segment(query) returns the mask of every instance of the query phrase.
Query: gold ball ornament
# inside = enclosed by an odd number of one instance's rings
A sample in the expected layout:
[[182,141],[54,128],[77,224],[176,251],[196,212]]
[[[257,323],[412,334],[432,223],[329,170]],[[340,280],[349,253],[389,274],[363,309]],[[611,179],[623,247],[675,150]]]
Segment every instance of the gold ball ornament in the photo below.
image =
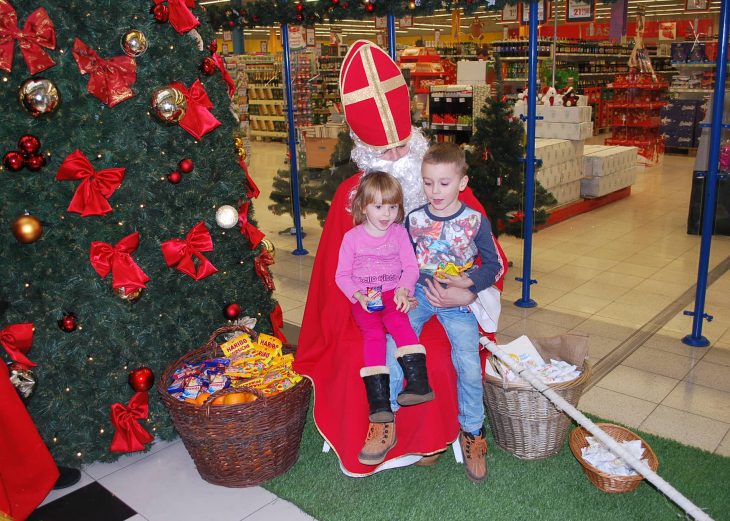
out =
[[261,244],[270,254],[272,258],[275,258],[275,247],[272,241],[266,238],[265,238],[261,240]]
[[416,4],[415,1],[410,1],[408,4],[408,8],[412,10],[414,10],[416,8]]
[[143,292],[143,288],[136,288],[131,291],[127,294],[125,287],[120,287],[118,288],[112,288],[114,293],[119,299],[133,303],[139,300],[142,296]]
[[134,57],[138,57],[144,54],[148,48],[148,41],[144,33],[138,30],[130,30],[123,35],[120,42],[122,49],[127,56]]
[[33,78],[26,81],[20,86],[19,93],[19,100],[24,109],[34,117],[49,115],[53,113],[59,108],[61,101],[60,93],[54,83],[49,80],[42,78]]
[[236,150],[237,149],[239,149],[243,147],[243,142],[242,138],[238,137],[237,136],[234,140]]
[[177,124],[182,120],[186,113],[187,107],[187,101],[184,95],[177,89],[173,87],[166,86],[154,91],[151,98],[149,107],[151,116],[160,123],[166,125],[172,125]]
[[28,244],[35,242],[42,236],[43,231],[43,227],[40,221],[32,215],[23,215],[15,220],[12,226],[12,232],[15,238],[21,243]]

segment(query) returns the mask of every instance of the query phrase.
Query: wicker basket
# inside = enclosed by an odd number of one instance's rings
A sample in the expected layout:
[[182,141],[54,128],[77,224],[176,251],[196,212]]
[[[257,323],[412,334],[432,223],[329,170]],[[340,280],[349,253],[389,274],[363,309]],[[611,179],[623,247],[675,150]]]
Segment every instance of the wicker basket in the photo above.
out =
[[[257,334],[244,326],[236,325],[221,328],[215,331],[204,346],[185,355],[169,365],[158,380],[157,389],[171,419],[202,478],[211,483],[228,487],[244,487],[257,486],[287,471],[298,459],[299,447],[309,405],[312,383],[306,378],[284,392],[267,398],[258,390],[244,387],[230,388],[216,392],[201,405],[179,401],[168,394],[167,389],[172,375],[184,362],[194,362],[224,356],[216,341],[217,335],[233,331],[245,332],[255,339]],[[212,405],[213,398],[237,392],[248,392],[257,396],[256,400],[248,403],[225,405]],[[284,344],[283,353],[292,353],[297,348]]]
[[[489,423],[498,447],[520,459],[530,460],[547,458],[559,453],[571,428],[571,420],[569,416],[556,408],[549,400],[527,382],[508,382],[504,376],[500,378],[487,374],[484,381],[483,392]],[[581,394],[592,373],[592,365],[585,360],[581,375],[574,380],[547,385],[573,406],[577,406]],[[487,361],[499,372],[498,366],[490,353]]]
[[[610,493],[617,493],[632,492],[640,485],[644,478],[639,474],[632,476],[620,476],[604,472],[597,469],[584,460],[581,453],[581,449],[589,445],[586,438],[592,436],[583,426],[572,431],[569,438],[569,446],[575,457],[582,465],[584,472],[592,483],[602,491]],[[648,465],[655,473],[658,467],[658,459],[649,445],[640,437],[628,429],[612,424],[596,424],[600,428],[619,443],[623,441],[641,440],[642,444],[645,449],[644,458],[648,460]]]

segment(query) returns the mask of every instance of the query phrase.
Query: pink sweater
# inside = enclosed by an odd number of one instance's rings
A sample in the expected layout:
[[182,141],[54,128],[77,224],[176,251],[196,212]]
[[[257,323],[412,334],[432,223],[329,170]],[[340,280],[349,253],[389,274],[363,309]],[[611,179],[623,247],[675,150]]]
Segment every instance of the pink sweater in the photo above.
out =
[[382,291],[387,291],[402,287],[407,288],[411,296],[414,292],[419,273],[416,257],[408,233],[402,225],[392,224],[383,237],[375,237],[369,234],[361,224],[346,233],[343,238],[339,253],[339,260],[335,278],[337,285],[353,303],[358,302],[352,296],[359,291],[365,295],[367,287],[382,286]]

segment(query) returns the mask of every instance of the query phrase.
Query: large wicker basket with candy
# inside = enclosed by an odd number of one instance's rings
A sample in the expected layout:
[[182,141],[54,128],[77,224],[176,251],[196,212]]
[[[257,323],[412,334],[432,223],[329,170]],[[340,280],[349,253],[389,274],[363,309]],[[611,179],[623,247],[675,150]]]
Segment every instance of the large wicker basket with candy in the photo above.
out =
[[[236,325],[217,329],[203,347],[188,353],[168,366],[157,383],[157,390],[184,444],[203,479],[213,484],[231,487],[257,486],[287,471],[296,462],[310,399],[311,382],[290,370],[295,346],[283,345],[277,338],[257,333],[243,326]],[[242,334],[220,345],[216,341],[218,335],[235,331]]]

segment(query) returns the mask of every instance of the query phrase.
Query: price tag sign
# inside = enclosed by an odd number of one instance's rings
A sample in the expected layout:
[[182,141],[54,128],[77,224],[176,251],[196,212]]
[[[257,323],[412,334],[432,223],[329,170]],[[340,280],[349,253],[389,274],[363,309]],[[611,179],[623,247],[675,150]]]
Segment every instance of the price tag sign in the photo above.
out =
[[453,101],[453,98],[448,98],[447,96],[446,101],[448,103]]
[[451,130],[449,126],[450,125],[444,125],[444,130]]
[[462,125],[457,125],[457,130],[463,130]]
[[434,97],[434,102],[440,102],[440,97]]
[[462,103],[466,102],[465,101],[465,98],[459,98],[459,102]]
[[[538,0],[537,4],[538,18],[538,26],[546,23],[550,17],[548,12],[552,5],[552,3],[548,4],[547,0]],[[530,4],[521,4],[520,11],[521,12],[520,21],[520,26],[525,26],[529,25],[529,12]]]
[[566,8],[565,12],[566,14],[565,23],[576,23],[595,22],[595,0],[567,0]]

